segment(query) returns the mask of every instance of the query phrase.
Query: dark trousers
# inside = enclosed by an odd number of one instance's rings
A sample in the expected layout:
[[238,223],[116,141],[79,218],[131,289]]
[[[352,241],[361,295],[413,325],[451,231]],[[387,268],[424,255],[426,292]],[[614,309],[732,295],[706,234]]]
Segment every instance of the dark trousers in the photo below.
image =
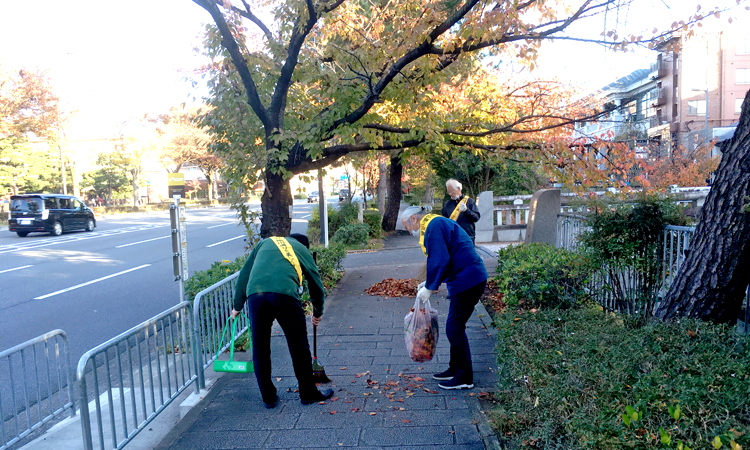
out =
[[450,303],[446,327],[446,335],[450,344],[450,357],[449,370],[453,373],[455,378],[466,383],[473,383],[473,372],[470,347],[466,333],[466,324],[485,289],[486,280],[457,294],[450,296]]
[[300,302],[294,298],[286,295],[274,293],[253,294],[246,299],[249,306],[252,331],[252,347],[254,368],[263,401],[267,403],[272,403],[276,399],[277,391],[271,377],[271,364],[270,341],[273,319],[277,320],[285,335],[299,387],[300,399],[307,399],[318,393],[312,375],[311,357],[306,328],[306,317]]

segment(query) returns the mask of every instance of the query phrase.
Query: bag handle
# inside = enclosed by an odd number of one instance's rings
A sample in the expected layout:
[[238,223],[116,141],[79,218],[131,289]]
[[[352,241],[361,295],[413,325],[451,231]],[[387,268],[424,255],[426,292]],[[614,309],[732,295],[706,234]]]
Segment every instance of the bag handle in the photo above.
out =
[[[230,361],[233,361],[234,348],[236,331],[236,321],[230,315],[227,319],[220,341],[218,348],[218,352],[222,348],[223,344],[224,337],[231,321],[231,332],[230,357]],[[245,313],[241,311],[242,316],[248,321],[248,325],[250,324],[250,320]]]

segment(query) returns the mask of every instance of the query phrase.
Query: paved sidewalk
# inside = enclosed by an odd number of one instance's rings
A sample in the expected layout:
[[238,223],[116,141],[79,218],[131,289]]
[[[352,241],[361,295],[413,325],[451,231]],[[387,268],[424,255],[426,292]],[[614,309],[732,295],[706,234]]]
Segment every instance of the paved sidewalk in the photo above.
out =
[[[272,344],[273,377],[279,391],[280,403],[275,409],[265,410],[253,374],[223,374],[205,397],[155,448],[161,450],[269,448],[281,449],[354,447],[362,449],[474,449],[497,448],[497,440],[491,433],[477,396],[481,392],[494,389],[496,381],[495,335],[483,306],[479,304],[467,325],[474,365],[476,387],[472,390],[448,391],[439,388],[431,375],[447,368],[449,348],[444,332],[448,303],[444,286],[432,299],[431,304],[439,311],[440,335],[435,358],[431,362],[414,363],[405,351],[403,318],[413,304],[414,299],[376,297],[365,294],[365,289],[385,278],[414,278],[425,258],[411,236],[396,235],[390,238],[384,251],[348,255],[344,263],[347,273],[327,301],[322,323],[318,328],[318,355],[333,383],[321,386],[333,388],[335,393],[331,401],[307,406],[301,405],[286,342],[279,328],[274,325]],[[489,258],[485,262],[491,270],[494,259]],[[249,360],[249,353],[239,356]]]

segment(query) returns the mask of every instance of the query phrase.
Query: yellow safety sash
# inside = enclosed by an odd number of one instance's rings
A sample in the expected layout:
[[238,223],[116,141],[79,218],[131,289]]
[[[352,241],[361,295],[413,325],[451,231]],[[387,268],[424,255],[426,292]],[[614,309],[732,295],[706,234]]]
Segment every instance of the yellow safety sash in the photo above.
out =
[[460,213],[460,209],[459,208],[461,204],[466,204],[468,200],[468,196],[464,196],[464,198],[459,201],[454,210],[451,214],[450,217],[451,220],[456,221]]
[[278,248],[284,257],[286,259],[290,262],[295,269],[297,273],[299,278],[299,283],[301,287],[303,282],[303,277],[301,267],[298,259],[292,247],[286,239],[282,237],[277,237],[273,236],[269,238],[275,243]]
[[426,248],[424,244],[424,237],[427,227],[432,220],[436,218],[441,216],[434,214],[426,214],[420,221],[419,239],[419,243],[425,255],[428,256]]

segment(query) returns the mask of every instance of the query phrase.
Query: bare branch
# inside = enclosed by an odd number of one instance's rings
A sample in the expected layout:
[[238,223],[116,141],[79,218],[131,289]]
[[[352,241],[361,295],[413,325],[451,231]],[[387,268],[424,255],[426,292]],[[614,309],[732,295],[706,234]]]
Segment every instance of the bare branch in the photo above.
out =
[[249,104],[264,126],[268,131],[272,128],[267,111],[260,98],[254,81],[243,56],[229,26],[226,21],[222,13],[218,8],[215,0],[192,0],[197,4],[206,10],[212,17],[222,36],[222,44],[227,50],[239,74],[247,93]]

